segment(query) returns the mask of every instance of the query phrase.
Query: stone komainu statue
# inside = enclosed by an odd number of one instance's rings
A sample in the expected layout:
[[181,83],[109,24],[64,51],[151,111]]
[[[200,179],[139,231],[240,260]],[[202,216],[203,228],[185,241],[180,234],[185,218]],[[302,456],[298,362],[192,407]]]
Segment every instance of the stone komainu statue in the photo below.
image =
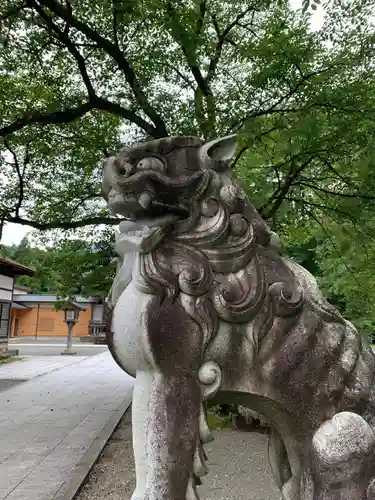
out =
[[231,175],[229,166],[236,147],[234,136],[206,142],[194,137],[170,137],[129,148],[106,160],[103,179],[103,192],[111,211],[128,219],[120,224],[115,248],[119,257],[118,270],[108,302],[111,313],[108,341],[113,357],[124,370],[136,378],[133,401],[133,436],[136,467],[136,489],[132,500],[183,500],[197,498],[196,486],[206,472],[205,457],[202,445],[210,439],[203,402],[212,397],[218,402],[244,405],[264,415],[271,426],[269,455],[272,472],[285,500],[375,500],[374,397],[375,358],[371,349],[347,320],[323,298],[313,277],[299,265],[281,256],[276,236],[271,232]]

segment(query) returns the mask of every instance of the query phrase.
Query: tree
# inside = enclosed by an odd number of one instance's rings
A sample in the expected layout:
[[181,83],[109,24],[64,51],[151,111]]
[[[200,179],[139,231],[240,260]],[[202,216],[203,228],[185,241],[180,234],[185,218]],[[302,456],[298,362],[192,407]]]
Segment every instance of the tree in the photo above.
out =
[[3,0],[0,8],[2,51],[0,58],[0,93],[1,187],[0,220],[30,225],[38,229],[62,228],[66,229],[87,228],[98,241],[97,224],[117,225],[118,219],[110,216],[100,200],[100,161],[123,142],[173,134],[192,134],[206,138],[236,132],[240,146],[235,162],[236,173],[245,183],[250,197],[262,214],[285,238],[288,249],[293,245],[292,237],[302,244],[314,238],[329,245],[334,255],[343,254],[339,241],[358,240],[357,234],[373,235],[374,181],[370,168],[374,161],[374,108],[375,93],[373,44],[374,36],[374,0],[349,0],[325,2],[325,25],[318,31],[309,30],[309,2],[304,1],[303,10],[293,11],[286,0],[107,0],[93,2],[72,0]]
[[[3,180],[2,220],[29,224],[37,229],[78,227],[97,222],[114,223],[98,200],[99,160],[114,148],[123,135],[128,139],[163,136],[169,134],[194,134],[208,138],[220,134],[238,132],[241,146],[237,160],[249,176],[257,177],[253,167],[274,169],[272,185],[276,183],[277,169],[282,179],[272,193],[267,188],[268,207],[260,206],[266,217],[273,217],[295,186],[308,182],[303,176],[306,166],[326,171],[337,158],[349,162],[364,143],[369,144],[373,128],[374,78],[371,64],[373,27],[369,22],[372,2],[343,1],[328,9],[325,26],[317,34],[308,30],[308,15],[291,11],[287,1],[192,0],[183,3],[166,0],[131,1],[101,0],[97,3],[50,0],[5,0],[0,10],[3,51],[0,63],[2,167],[6,174]],[[333,182],[340,179],[331,168]],[[318,180],[318,188],[324,186],[323,180]],[[338,38],[337,25],[342,29]]]
[[60,245],[42,249],[31,245],[25,237],[18,246],[14,245],[10,247],[1,246],[0,254],[4,255],[31,267],[35,270],[35,274],[31,277],[20,276],[17,280],[17,284],[28,286],[33,293],[45,293],[56,294],[61,297],[72,295],[95,296],[105,297],[109,290],[115,273],[113,242],[112,233],[95,244],[81,240],[66,240]]
[[19,245],[14,245],[10,247],[1,246],[0,255],[8,257],[31,267],[35,270],[35,274],[31,277],[21,276],[16,279],[17,284],[26,286],[31,288],[34,293],[54,293],[60,276],[53,265],[53,257],[51,252],[31,246],[27,238],[24,238]]

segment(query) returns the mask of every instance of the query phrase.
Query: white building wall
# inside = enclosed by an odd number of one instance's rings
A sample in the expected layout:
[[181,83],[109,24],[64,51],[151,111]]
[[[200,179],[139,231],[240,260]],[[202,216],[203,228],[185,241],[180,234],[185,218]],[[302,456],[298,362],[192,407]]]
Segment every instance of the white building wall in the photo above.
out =
[[13,290],[13,285],[14,279],[10,277],[6,276],[0,274],[0,338],[5,338],[8,336],[8,332],[11,310],[11,306]]
[[14,290],[13,289],[13,285],[14,279],[10,277],[6,276],[0,274],[0,289]]
[[12,295],[13,285],[14,279],[10,277],[6,276],[0,274],[0,301],[12,301]]

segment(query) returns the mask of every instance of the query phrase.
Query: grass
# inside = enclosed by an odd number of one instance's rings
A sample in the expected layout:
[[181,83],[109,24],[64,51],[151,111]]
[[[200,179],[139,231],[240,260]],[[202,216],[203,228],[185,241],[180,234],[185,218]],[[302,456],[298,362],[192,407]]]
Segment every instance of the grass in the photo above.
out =
[[231,417],[221,417],[209,411],[208,410],[207,417],[207,422],[209,429],[214,430],[218,430],[230,426],[231,421]]
[[8,358],[0,360],[0,365],[6,364],[14,362],[23,360],[24,359],[23,357],[15,356],[11,356]]

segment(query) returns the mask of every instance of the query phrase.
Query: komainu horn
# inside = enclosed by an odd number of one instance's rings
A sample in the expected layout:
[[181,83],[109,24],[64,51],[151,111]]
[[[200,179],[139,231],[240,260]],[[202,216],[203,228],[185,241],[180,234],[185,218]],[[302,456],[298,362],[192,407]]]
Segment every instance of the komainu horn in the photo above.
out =
[[106,160],[103,177],[103,193],[111,211],[127,219],[120,224],[116,242],[118,269],[108,300],[111,316],[107,342],[115,360],[128,373],[136,378],[133,400],[133,438],[136,467],[136,488],[132,500],[190,500],[198,498],[197,486],[207,471],[203,444],[211,439],[206,420],[205,401],[213,397],[217,402],[243,405],[264,415],[271,427],[269,447],[271,470],[284,500],[375,500],[375,415],[374,388],[375,358],[371,349],[348,321],[322,297],[315,280],[305,269],[281,255],[278,239],[268,228],[231,174],[230,163],[236,148],[235,136],[229,136],[206,143],[195,137],[169,137],[128,148]]

